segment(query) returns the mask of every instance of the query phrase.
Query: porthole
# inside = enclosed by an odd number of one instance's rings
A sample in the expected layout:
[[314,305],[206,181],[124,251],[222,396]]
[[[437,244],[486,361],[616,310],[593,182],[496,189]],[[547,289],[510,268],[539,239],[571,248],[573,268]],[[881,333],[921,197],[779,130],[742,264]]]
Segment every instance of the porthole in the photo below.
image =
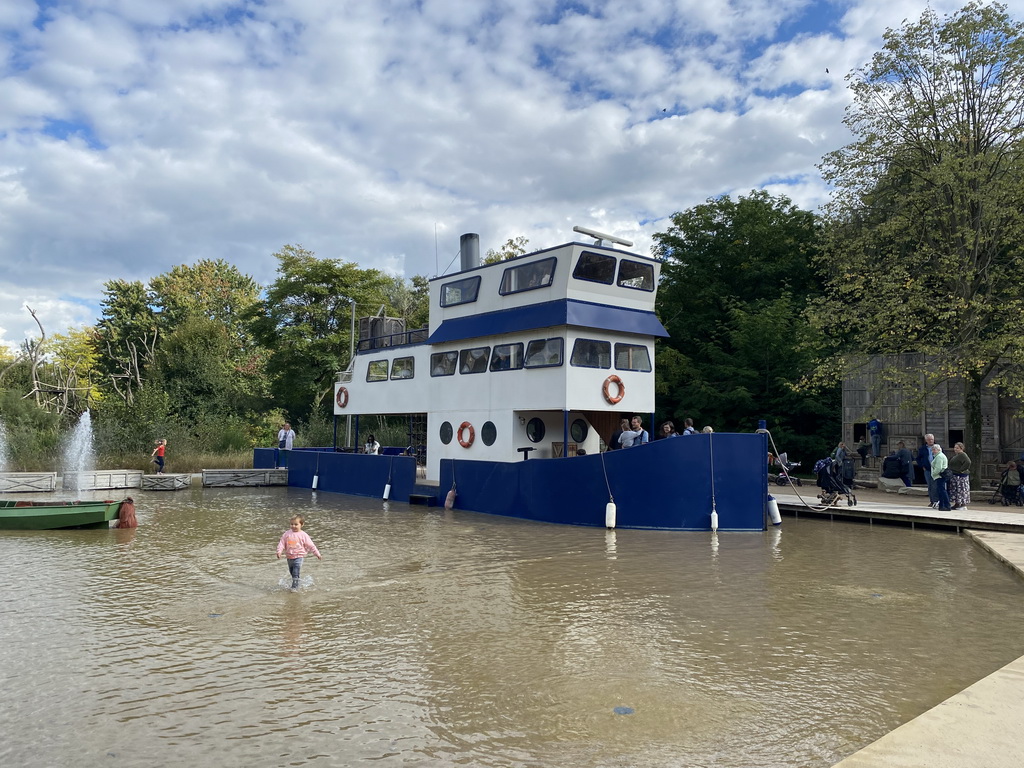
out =
[[453,426],[450,422],[446,421],[440,426],[439,435],[440,439],[443,444],[446,445],[450,444],[453,438],[454,432]]
[[490,446],[494,444],[496,440],[496,427],[493,422],[487,421],[482,425],[481,432],[481,439],[485,445]]
[[543,440],[546,430],[545,425],[543,420],[537,417],[534,417],[529,420],[526,427],[527,438],[532,442],[537,443]]
[[588,424],[582,419],[575,419],[570,426],[570,434],[574,442],[578,443],[582,443],[586,440],[589,430]]

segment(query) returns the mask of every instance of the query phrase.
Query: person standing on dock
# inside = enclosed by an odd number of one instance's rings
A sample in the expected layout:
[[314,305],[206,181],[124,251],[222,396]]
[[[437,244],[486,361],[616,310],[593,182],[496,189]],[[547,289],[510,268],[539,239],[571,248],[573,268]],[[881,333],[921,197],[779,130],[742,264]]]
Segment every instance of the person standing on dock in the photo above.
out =
[[966,510],[970,501],[970,477],[969,472],[971,465],[971,458],[965,453],[963,442],[957,442],[954,446],[954,455],[949,459],[948,468],[952,473],[952,478],[948,481],[950,502],[952,510]]
[[167,442],[166,439],[159,439],[155,441],[155,447],[151,454],[152,459],[151,463],[156,464],[156,474],[160,475],[164,474],[165,458],[166,446]]
[[882,423],[875,417],[872,418],[867,425],[867,430],[869,434],[871,446],[871,455],[876,458],[881,455],[881,443],[884,436],[884,428]]
[[278,467],[287,467],[287,454],[280,451],[291,451],[296,435],[289,422],[285,422],[278,433],[278,459],[276,463]]
[[935,487],[937,501],[934,507],[941,511],[951,511],[950,501],[947,489],[947,476],[953,474],[948,471],[948,460],[943,453],[940,444],[935,444],[930,447],[932,452],[931,465],[931,473]]
[[318,559],[322,560],[321,554],[307,533],[303,532],[304,519],[303,515],[294,515],[290,520],[290,528],[283,533],[277,547],[276,555],[279,560],[283,553],[287,559],[289,571],[292,581],[291,590],[297,590],[300,582],[300,573],[304,558],[307,553],[312,552]]
[[929,506],[934,506],[937,501],[934,488],[934,483],[931,473],[931,465],[932,447],[935,442],[934,435],[930,433],[923,435],[923,441],[918,450],[917,459],[918,466],[921,468],[925,482],[928,488],[929,502]]
[[896,455],[900,463],[900,475],[906,488],[913,486],[913,456],[911,452],[903,441],[898,441]]

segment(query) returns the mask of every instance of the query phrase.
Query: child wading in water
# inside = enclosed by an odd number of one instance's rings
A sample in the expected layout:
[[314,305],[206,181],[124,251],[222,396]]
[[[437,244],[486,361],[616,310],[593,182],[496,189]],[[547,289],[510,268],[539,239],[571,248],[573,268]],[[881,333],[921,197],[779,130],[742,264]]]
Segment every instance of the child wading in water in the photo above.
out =
[[152,463],[156,464],[156,474],[163,474],[164,465],[165,461],[166,439],[159,439],[154,442],[156,446],[151,453],[152,459]]
[[283,552],[287,557],[289,571],[292,578],[292,590],[297,590],[299,585],[300,572],[304,556],[311,551],[318,559],[322,560],[322,556],[309,536],[302,529],[304,522],[304,517],[299,514],[290,518],[290,529],[284,532],[277,547],[277,556],[279,560]]

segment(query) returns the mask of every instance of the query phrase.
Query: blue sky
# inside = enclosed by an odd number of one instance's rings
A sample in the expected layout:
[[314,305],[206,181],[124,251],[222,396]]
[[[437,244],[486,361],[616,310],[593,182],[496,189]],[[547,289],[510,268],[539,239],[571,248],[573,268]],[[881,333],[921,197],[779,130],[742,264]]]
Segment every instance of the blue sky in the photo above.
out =
[[[538,249],[571,239],[573,224],[632,238],[643,253],[671,215],[712,197],[764,188],[814,210],[828,198],[816,168],[823,154],[849,141],[841,120],[848,98],[844,76],[876,52],[885,29],[919,17],[926,3],[897,0],[652,0],[559,2],[555,0],[266,0],[243,2],[208,0],[4,0],[0,5],[0,343],[15,344],[38,332],[24,305],[34,308],[50,334],[95,321],[105,280],[143,280],[203,258],[223,258],[264,284],[274,279],[274,252],[287,243],[405,276],[436,274],[452,261],[462,232],[478,232],[484,251],[522,234]],[[936,12],[951,12],[963,3],[932,0]],[[1024,0],[1011,0],[1010,13],[1024,18]]]

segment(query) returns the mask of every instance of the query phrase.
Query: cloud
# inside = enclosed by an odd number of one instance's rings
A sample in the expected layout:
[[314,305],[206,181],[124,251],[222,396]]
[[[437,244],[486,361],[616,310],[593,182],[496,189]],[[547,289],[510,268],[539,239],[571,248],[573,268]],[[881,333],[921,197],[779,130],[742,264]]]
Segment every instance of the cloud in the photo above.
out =
[[[671,214],[713,197],[765,188],[810,208],[820,205],[828,194],[814,168],[823,154],[847,141],[841,115],[847,100],[843,76],[877,50],[884,28],[921,15],[922,3],[825,0],[701,2],[694,0],[476,2],[439,0],[217,2],[213,0],[73,0],[39,9],[29,0],[8,0],[0,6],[0,317],[0,341],[16,343],[34,330],[22,303],[38,308],[49,332],[93,321],[107,279],[146,280],[182,263],[221,257],[264,284],[274,279],[274,252],[288,243],[406,276],[442,271],[457,251],[459,233],[479,232],[484,251],[522,234],[537,248],[565,241],[575,223],[632,238],[643,253]],[[941,13],[959,6],[946,2],[931,3]]]

